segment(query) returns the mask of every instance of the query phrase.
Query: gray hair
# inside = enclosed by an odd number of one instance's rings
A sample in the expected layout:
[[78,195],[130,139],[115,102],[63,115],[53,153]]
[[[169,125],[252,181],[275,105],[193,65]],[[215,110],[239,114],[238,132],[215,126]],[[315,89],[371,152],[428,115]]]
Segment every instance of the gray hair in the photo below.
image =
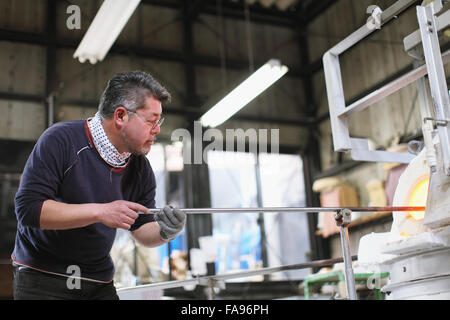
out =
[[111,117],[116,109],[121,106],[125,107],[128,110],[134,112],[138,109],[144,107],[145,99],[150,96],[151,96],[163,103],[169,103],[171,99],[170,93],[157,81],[148,73],[141,71],[134,71],[130,72],[117,73],[108,83],[102,95],[98,109],[101,117],[107,119]]

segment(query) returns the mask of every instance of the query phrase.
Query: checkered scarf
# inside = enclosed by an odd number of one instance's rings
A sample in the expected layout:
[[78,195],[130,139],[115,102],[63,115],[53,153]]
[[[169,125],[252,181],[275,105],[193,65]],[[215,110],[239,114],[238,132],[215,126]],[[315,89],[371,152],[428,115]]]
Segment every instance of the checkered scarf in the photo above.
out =
[[131,154],[127,152],[119,153],[117,149],[113,146],[105,132],[103,127],[101,118],[99,112],[97,112],[94,117],[88,120],[88,125],[96,148],[103,159],[110,165],[117,168],[124,167],[126,164],[127,160]]

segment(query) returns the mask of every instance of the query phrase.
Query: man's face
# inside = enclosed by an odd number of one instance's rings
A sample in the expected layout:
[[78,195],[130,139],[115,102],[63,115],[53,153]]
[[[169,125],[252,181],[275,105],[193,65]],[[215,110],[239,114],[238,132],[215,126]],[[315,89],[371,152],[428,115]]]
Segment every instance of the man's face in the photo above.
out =
[[124,143],[128,150],[128,151],[135,155],[145,155],[149,153],[152,145],[156,140],[156,136],[160,131],[159,125],[154,125],[161,117],[162,111],[161,102],[150,96],[145,99],[144,108],[137,109],[135,113],[131,112],[128,112],[128,121],[122,131],[122,135]]

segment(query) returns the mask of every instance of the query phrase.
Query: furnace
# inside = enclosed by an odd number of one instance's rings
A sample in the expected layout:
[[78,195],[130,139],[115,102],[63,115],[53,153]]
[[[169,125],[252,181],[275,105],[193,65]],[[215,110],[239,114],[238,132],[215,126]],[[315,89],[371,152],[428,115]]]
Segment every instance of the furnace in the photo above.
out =
[[[450,207],[448,206],[450,177],[444,173],[443,163],[441,153],[437,152],[438,158],[436,171],[430,174],[425,158],[426,150],[424,149],[410,164],[401,177],[394,198],[394,206],[399,206],[407,204],[426,205],[426,212],[393,212],[393,224],[391,232],[392,241],[387,241],[381,251],[394,257],[383,262],[380,268],[390,273],[389,283],[381,289],[387,294],[387,299],[450,299]],[[440,150],[438,142],[435,149]]]

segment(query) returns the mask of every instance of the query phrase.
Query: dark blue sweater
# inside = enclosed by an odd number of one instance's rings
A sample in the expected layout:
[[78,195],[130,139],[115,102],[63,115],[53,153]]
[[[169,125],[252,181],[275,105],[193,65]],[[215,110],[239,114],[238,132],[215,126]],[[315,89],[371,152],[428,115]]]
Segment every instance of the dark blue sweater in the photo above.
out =
[[[155,190],[156,186],[154,174],[148,160],[143,156],[131,156],[125,168],[117,169],[110,166],[101,158],[94,146],[86,120],[56,123],[44,132],[37,142],[27,161],[15,199],[15,210],[18,222],[18,227],[12,259],[18,264],[27,265],[36,269],[71,276],[67,268],[71,265],[77,265],[81,271],[81,277],[99,281],[112,281],[115,267],[109,254],[117,231],[101,223],[96,223],[85,227],[66,230],[42,230],[39,224],[42,205],[45,200],[50,199],[70,204],[95,203],[106,203],[118,200],[125,200],[137,202],[149,208],[155,208]],[[154,221],[154,215],[140,215],[130,230],[135,230],[145,223]]]

